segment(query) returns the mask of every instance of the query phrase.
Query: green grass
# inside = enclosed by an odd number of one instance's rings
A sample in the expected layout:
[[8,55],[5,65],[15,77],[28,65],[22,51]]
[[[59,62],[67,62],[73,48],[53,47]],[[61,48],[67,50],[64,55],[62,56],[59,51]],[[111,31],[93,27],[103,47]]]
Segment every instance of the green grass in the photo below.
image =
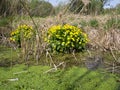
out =
[[[0,67],[0,90],[120,90],[120,83],[116,81],[118,77],[114,75],[106,73],[104,73],[104,74],[97,71],[90,71],[85,68],[82,68],[74,66],[70,68],[68,68],[64,70],[58,70],[55,72],[47,73],[43,73],[46,71],[50,69],[50,67],[46,66],[33,66],[29,67],[29,68],[23,65],[16,65],[12,68],[6,68]],[[8,81],[8,79],[12,79],[10,78],[18,78],[18,81]],[[28,72],[16,74],[14,74],[12,73],[20,72],[22,71],[28,71]]]
[[0,18],[0,27],[3,26],[5,26],[9,24],[9,19],[7,18]]
[[104,26],[104,28],[108,30],[111,29],[120,29],[120,19],[118,18],[112,18],[108,20],[107,20]]
[[1,65],[4,66],[10,66],[10,63],[13,62],[17,61],[18,59],[18,54],[19,50],[14,50],[11,48],[6,47],[4,46],[0,46],[0,67]]
[[89,26],[96,28],[99,26],[99,21],[98,23],[97,19],[91,19],[89,22]]
[[[52,57],[54,61],[57,65],[61,62],[63,61],[67,64],[65,69],[59,69],[55,72],[47,73],[43,73],[46,71],[50,69],[50,67],[46,66],[32,66],[28,67],[24,65],[17,64],[12,67],[0,67],[0,90],[106,90],[120,90],[120,82],[117,82],[117,80],[120,80],[120,76],[118,74],[118,76],[108,73],[102,73],[101,71],[97,70],[91,71],[85,68],[79,66],[84,66],[82,65],[81,64],[81,59],[87,56],[89,54],[85,52],[83,53],[77,53],[75,54],[78,60],[77,62],[73,56],[74,55],[68,54],[64,54],[66,55],[60,54],[52,55]],[[6,61],[5,62],[1,64],[7,63],[6,60],[10,61],[9,62],[18,60],[18,56],[17,55],[18,51],[15,51],[10,48],[4,47],[5,46],[0,46],[0,65],[2,61]],[[15,79],[13,78],[18,78],[18,81],[10,81],[7,79]],[[16,74],[13,73],[21,72],[22,71],[27,71],[27,72]],[[47,59],[44,57],[40,58],[45,61],[43,62],[46,63],[45,60]],[[105,58],[110,60],[112,57],[111,58],[107,58],[107,56],[110,54],[104,54],[107,55]],[[44,65],[48,65],[49,61],[47,64]],[[73,66],[73,65],[77,65],[77,66]]]

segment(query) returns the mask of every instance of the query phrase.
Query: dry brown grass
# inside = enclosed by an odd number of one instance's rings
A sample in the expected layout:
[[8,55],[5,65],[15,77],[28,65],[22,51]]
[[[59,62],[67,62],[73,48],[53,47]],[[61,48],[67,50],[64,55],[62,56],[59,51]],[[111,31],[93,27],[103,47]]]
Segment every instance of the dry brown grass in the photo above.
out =
[[[26,63],[31,59],[31,57],[36,60],[37,65],[38,64],[42,56],[46,50],[46,44],[44,40],[44,37],[48,29],[49,28],[54,25],[61,24],[66,24],[76,25],[81,28],[81,26],[80,22],[84,20],[87,24],[86,26],[82,27],[82,28],[88,35],[90,42],[89,40],[90,49],[98,50],[102,51],[113,50],[119,51],[120,49],[120,30],[118,29],[113,29],[105,30],[104,27],[105,22],[112,17],[115,17],[110,15],[91,16],[85,16],[76,14],[65,14],[65,15],[50,17],[43,18],[35,17],[33,18],[37,26],[38,32],[38,37],[36,34],[35,39],[31,40],[33,41],[24,42],[24,45],[22,47],[23,51],[22,53]],[[16,28],[17,26],[22,24],[26,24],[30,25],[34,27],[34,25],[31,19],[29,18],[25,19],[21,18],[19,21],[15,22],[13,22],[13,28]],[[96,19],[99,23],[99,27],[95,28],[88,25],[88,22],[93,19]],[[116,17],[120,17],[120,16],[118,16]]]
[[[120,30],[118,29],[104,30],[104,25],[107,20],[113,17],[118,18],[120,18],[120,16],[119,15],[115,16],[117,15],[105,15],[93,16],[87,15],[87,16],[75,14],[64,14],[66,15],[61,15],[60,18],[58,14],[58,16],[43,18],[34,18],[34,20],[36,23],[38,27],[39,33],[44,33],[42,34],[40,35],[44,36],[43,34],[45,34],[45,33],[48,29],[50,27],[53,25],[62,24],[66,24],[64,23],[75,25],[75,24],[79,27],[81,27],[80,22],[83,20],[87,22],[88,22],[92,19],[96,19],[99,23],[99,27],[97,28],[90,27],[89,25],[88,25],[84,27],[83,28],[86,33],[87,33],[90,40],[89,44],[90,43],[94,48],[99,48],[109,50],[107,49],[112,48],[116,50],[120,50]],[[13,23],[14,27],[20,24],[26,24],[34,26],[31,20],[32,19],[28,19],[26,20],[22,19],[17,23]],[[44,42],[43,39],[42,42]]]
[[88,36],[90,40],[90,44],[97,49],[99,48],[105,50],[110,50],[110,48],[114,49],[115,50],[120,50],[120,45],[119,47],[120,43],[120,31],[118,30],[112,30],[108,31],[98,30],[93,29],[91,30],[88,32],[87,31],[88,35]]

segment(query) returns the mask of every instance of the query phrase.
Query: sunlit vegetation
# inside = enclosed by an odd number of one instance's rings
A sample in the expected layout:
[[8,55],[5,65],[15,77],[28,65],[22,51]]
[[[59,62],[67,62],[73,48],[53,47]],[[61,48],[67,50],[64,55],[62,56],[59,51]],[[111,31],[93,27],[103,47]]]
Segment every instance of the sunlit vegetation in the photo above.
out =
[[29,68],[23,65],[17,65],[12,68],[0,68],[1,75],[0,78],[0,89],[4,90],[8,89],[7,90],[15,89],[20,90],[24,89],[47,90],[56,90],[54,89],[61,90],[90,90],[94,88],[94,89],[99,90],[103,89],[112,90],[119,90],[120,88],[119,86],[120,84],[116,81],[120,78],[116,76],[111,74],[106,73],[104,74],[97,71],[90,71],[85,68],[73,67],[63,70],[58,70],[58,71],[46,74],[45,72],[49,69],[50,69],[50,67],[44,66],[35,66],[29,67]]
[[102,7],[109,1],[107,0],[88,0],[90,2],[85,2],[86,0],[69,0],[68,4],[61,3],[57,6],[53,6],[52,4],[47,1],[43,0],[0,0],[0,90],[120,90],[120,5],[118,5],[114,8],[110,8],[106,9]]

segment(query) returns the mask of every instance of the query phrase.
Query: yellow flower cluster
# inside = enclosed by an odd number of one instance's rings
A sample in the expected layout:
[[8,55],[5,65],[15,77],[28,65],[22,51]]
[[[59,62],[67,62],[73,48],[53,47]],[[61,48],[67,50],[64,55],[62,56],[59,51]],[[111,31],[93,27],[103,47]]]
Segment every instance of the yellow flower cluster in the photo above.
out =
[[34,30],[33,30],[32,26],[26,25],[20,25],[20,27],[19,25],[17,29],[12,31],[10,37],[11,35],[10,40],[15,42],[20,43],[21,39],[20,41],[21,38],[28,39],[30,39],[33,34],[34,34]]
[[46,40],[51,48],[51,50],[59,52],[69,52],[70,50],[74,50],[74,49],[79,51],[84,49],[86,44],[88,41],[87,35],[83,32],[82,31],[82,30],[74,26],[67,24],[65,25],[61,25],[53,26],[50,28],[49,29],[47,35],[47,40]]

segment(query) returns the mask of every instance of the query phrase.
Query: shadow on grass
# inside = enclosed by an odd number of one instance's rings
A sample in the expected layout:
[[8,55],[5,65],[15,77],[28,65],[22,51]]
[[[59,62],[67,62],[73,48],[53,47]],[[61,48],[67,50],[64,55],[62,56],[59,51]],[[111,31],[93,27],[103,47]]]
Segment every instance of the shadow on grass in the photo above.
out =
[[[70,81],[69,85],[67,85],[65,90],[94,90],[92,89],[97,90],[106,90],[104,89],[109,90],[120,90],[120,84],[118,84],[112,76],[107,73],[106,74],[98,73],[97,71],[87,70],[87,71],[83,73],[81,72],[83,74],[78,73],[79,75],[72,74],[69,76],[67,77],[70,79],[69,83]],[[76,72],[72,72],[74,73],[78,74]]]
[[[76,84],[89,74],[91,71],[92,70],[89,70],[84,73],[84,74],[80,76],[75,80],[74,81],[71,85],[73,86],[70,87],[68,86],[66,90],[74,90],[74,89],[76,86]],[[71,76],[70,78],[72,78]]]
[[116,90],[120,90],[120,85],[119,85]]

